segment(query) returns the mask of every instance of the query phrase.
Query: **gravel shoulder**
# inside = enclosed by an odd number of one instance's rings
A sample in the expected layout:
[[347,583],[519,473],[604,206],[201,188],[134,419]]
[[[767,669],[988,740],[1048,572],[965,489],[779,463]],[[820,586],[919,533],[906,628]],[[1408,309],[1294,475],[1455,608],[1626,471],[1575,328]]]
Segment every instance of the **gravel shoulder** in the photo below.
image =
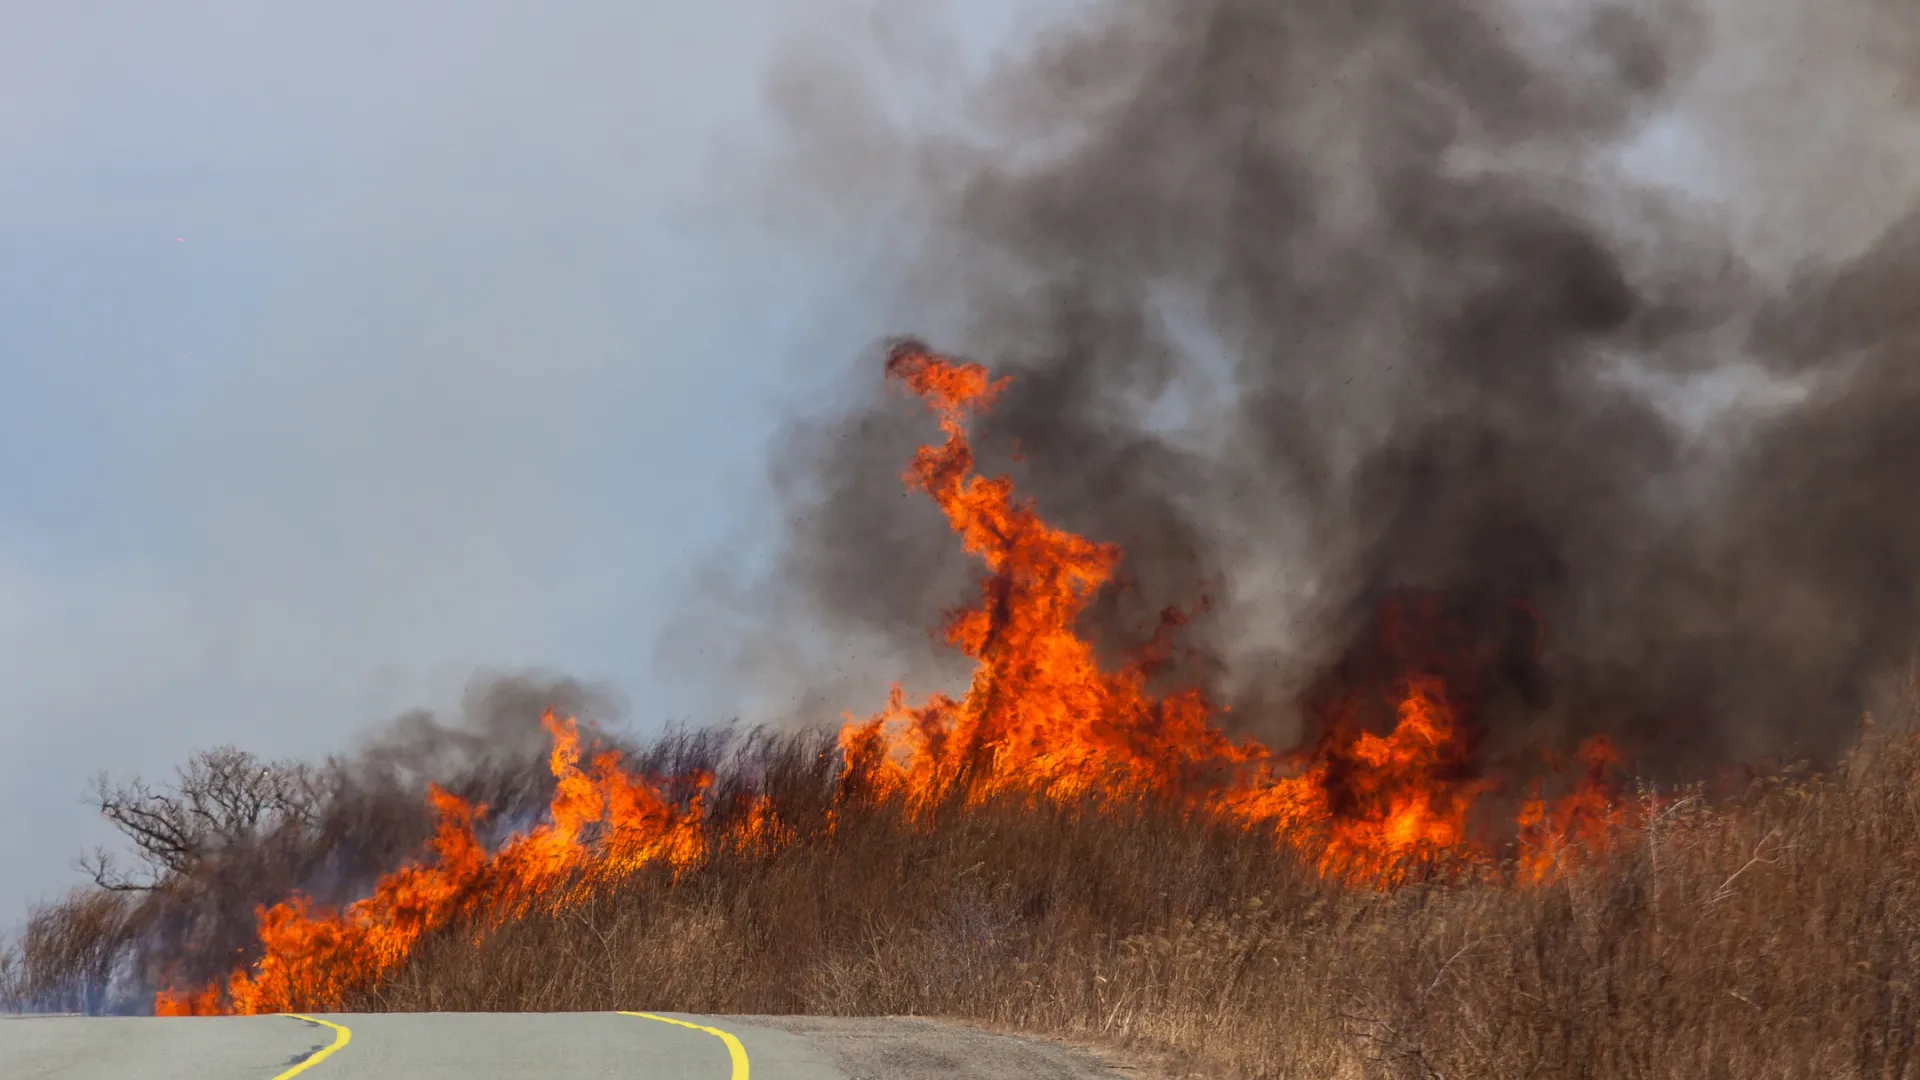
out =
[[946,1021],[899,1017],[740,1016],[727,1018],[743,1024],[799,1035],[811,1041],[848,1080],[1156,1080],[1168,1080],[1177,1075],[1153,1057],[999,1032]]

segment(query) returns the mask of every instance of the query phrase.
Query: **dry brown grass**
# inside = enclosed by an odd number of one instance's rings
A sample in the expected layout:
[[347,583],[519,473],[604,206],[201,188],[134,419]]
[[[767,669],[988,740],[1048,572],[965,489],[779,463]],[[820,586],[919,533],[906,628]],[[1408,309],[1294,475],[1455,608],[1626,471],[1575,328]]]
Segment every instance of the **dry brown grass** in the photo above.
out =
[[[450,927],[355,1007],[400,1010],[666,1009],[747,1014],[927,1015],[1167,1053],[1199,1075],[1418,1078],[1920,1078],[1920,741],[1903,734],[1859,750],[1826,774],[1763,782],[1733,801],[1668,796],[1631,843],[1547,887],[1417,885],[1383,893],[1342,888],[1301,867],[1269,838],[1186,818],[1154,805],[949,807],[921,825],[907,825],[893,807],[846,798],[830,735],[754,739],[737,752],[708,734],[665,741],[639,763],[666,773],[722,766],[713,806],[739,805],[730,793],[769,791],[800,839],[772,853],[724,851],[676,880],[654,871],[597,891],[587,903],[492,929]],[[100,1011],[116,972],[153,950],[155,905],[196,885],[169,879],[165,896],[86,890],[39,910],[0,961],[0,1007]]]
[[132,904],[124,893],[102,890],[76,890],[63,902],[36,907],[19,938],[0,951],[0,1010],[99,1013],[108,1001],[109,984],[137,929]]
[[[1547,887],[1412,887],[1382,894],[1338,888],[1302,870],[1264,838],[1183,821],[1155,809],[995,806],[909,829],[883,807],[843,816],[838,829],[767,856],[723,856],[677,881],[646,874],[561,914],[524,919],[488,935],[449,931],[359,1004],[371,1009],[502,1010],[649,1008],[725,1013],[915,1014],[945,1016],[1033,1032],[1174,1050],[1201,1075],[1421,1078],[1907,1078],[1920,1073],[1920,744],[1904,736],[1857,754],[1828,775],[1759,785],[1731,806],[1695,797],[1663,802],[1644,836],[1610,859]],[[776,753],[766,781],[801,820],[823,811],[831,771],[800,742]]]
[[[353,758],[334,758],[318,766],[264,760],[230,746],[196,751],[166,783],[98,778],[90,801],[123,836],[130,852],[95,851],[79,860],[95,884],[33,909],[17,939],[0,945],[0,1009],[11,1011],[143,1012],[151,1008],[156,985],[199,986],[223,979],[257,942],[255,907],[299,891],[323,905],[338,905],[363,894],[380,875],[416,855],[435,828],[425,786],[433,779],[509,822],[530,819],[548,804],[553,786],[542,746],[501,738],[501,748],[476,735],[402,721],[384,740]],[[503,684],[494,691],[532,696],[552,689]],[[448,760],[431,772],[420,763],[435,753]]]

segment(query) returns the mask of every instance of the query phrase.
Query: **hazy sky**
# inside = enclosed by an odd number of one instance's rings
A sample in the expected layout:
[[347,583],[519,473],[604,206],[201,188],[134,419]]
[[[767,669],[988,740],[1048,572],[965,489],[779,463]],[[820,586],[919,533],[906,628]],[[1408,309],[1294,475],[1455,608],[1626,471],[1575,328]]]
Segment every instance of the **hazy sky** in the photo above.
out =
[[[844,212],[803,229],[767,224],[782,132],[765,104],[769,56],[799,40],[924,77],[884,84],[878,107],[906,126],[950,84],[1067,0],[715,0],[694,4],[486,0],[113,3],[0,0],[0,766],[0,927],[26,902],[76,883],[68,860],[106,835],[79,799],[94,770],[163,774],[193,748],[230,740],[271,756],[343,749],[361,728],[411,706],[449,704],[478,667],[546,666],[616,686],[638,722],[707,716],[713,701],[655,669],[655,647],[694,568],[725,538],[754,534],[769,438],[783,414],[881,335],[904,330],[874,286],[895,236]],[[1630,156],[1644,173],[1703,192],[1738,192],[1744,231],[1793,253],[1812,235],[1864,239],[1920,175],[1920,131],[1879,82],[1805,77],[1817,55],[1853,56],[1880,31],[1803,0],[1718,0],[1717,60],[1692,87],[1693,118],[1655,124]],[[1887,107],[1888,126],[1826,121]]]
[[[78,880],[66,867],[81,846],[106,838],[79,798],[95,769],[163,774],[192,748],[229,740],[270,755],[338,750],[364,725],[413,705],[448,704],[478,666],[546,665],[617,686],[641,722],[688,713],[691,701],[653,671],[654,641],[689,565],[756,514],[767,436],[816,363],[835,367],[888,328],[861,291],[861,245],[764,229],[738,182],[772,132],[762,96],[769,50],[800,32],[857,49],[876,32],[864,4],[726,0],[695,4],[488,0],[274,4],[188,0],[166,5],[6,0],[0,63],[0,814],[0,920]],[[952,25],[967,56],[985,56],[1007,32],[1014,0],[968,1]]]

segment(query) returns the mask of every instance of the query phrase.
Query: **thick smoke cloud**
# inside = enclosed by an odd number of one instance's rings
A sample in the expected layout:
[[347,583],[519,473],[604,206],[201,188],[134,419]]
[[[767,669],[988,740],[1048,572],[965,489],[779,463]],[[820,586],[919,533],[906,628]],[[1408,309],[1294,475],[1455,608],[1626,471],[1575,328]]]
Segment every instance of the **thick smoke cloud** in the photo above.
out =
[[[1489,0],[1113,0],[1088,6],[980,90],[971,135],[929,141],[889,161],[844,154],[826,113],[795,115],[819,186],[870,192],[877,172],[912,187],[928,238],[911,280],[947,335],[932,342],[1017,376],[979,436],[1054,521],[1125,548],[1132,587],[1102,601],[1096,631],[1120,641],[1159,607],[1211,598],[1187,671],[1270,738],[1297,734],[1299,694],[1362,637],[1385,592],[1438,589],[1472,622],[1527,601],[1547,629],[1541,676],[1510,690],[1491,737],[1493,753],[1605,729],[1653,768],[1839,747],[1878,677],[1906,659],[1920,618],[1920,516],[1909,491],[1920,466],[1920,377],[1908,356],[1920,323],[1920,225],[1897,225],[1915,186],[1883,182],[1845,215],[1819,214],[1818,172],[1755,118],[1769,103],[1735,93],[1744,77],[1807,122],[1805,152],[1843,155],[1893,137],[1889,117],[1910,120],[1911,35],[1892,9],[1869,3],[1503,5]],[[903,495],[898,469],[928,426],[913,407],[874,391],[847,412],[799,424],[780,452],[792,539],[777,579],[826,636],[919,641],[944,607],[964,599],[969,568],[932,509]],[[1633,163],[1689,110],[1721,165],[1697,192],[1649,183]],[[1839,175],[1835,198],[1870,190]],[[1798,67],[1751,75],[1785,57]]]

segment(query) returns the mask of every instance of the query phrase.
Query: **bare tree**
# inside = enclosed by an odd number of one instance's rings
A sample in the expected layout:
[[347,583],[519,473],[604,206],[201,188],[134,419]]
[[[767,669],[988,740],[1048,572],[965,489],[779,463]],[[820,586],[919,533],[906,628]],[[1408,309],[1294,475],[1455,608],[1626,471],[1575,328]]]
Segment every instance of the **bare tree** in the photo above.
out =
[[507,677],[483,681],[450,720],[412,712],[354,752],[314,764],[269,760],[228,745],[198,751],[161,782],[97,775],[87,799],[128,842],[82,855],[77,864],[91,880],[89,887],[35,911],[17,941],[0,941],[0,1008],[143,1009],[154,989],[199,987],[224,977],[257,948],[257,910],[297,893],[324,907],[351,902],[384,873],[417,856],[433,834],[435,819],[425,788],[433,782],[490,811],[493,822],[525,822],[545,807],[553,789],[539,716],[549,704],[592,706],[593,692],[567,681]]
[[174,782],[158,789],[136,776],[115,783],[103,772],[94,781],[91,802],[132,843],[138,866],[124,871],[110,852],[99,848],[79,861],[100,888],[115,892],[150,891],[198,873],[208,861],[231,852],[256,850],[263,841],[312,826],[324,800],[318,771],[304,764],[266,761],[235,747],[224,746],[196,753],[176,771]]
[[24,990],[24,967],[18,943],[10,941],[0,946],[0,1012],[22,1012],[26,1006],[26,996]]

